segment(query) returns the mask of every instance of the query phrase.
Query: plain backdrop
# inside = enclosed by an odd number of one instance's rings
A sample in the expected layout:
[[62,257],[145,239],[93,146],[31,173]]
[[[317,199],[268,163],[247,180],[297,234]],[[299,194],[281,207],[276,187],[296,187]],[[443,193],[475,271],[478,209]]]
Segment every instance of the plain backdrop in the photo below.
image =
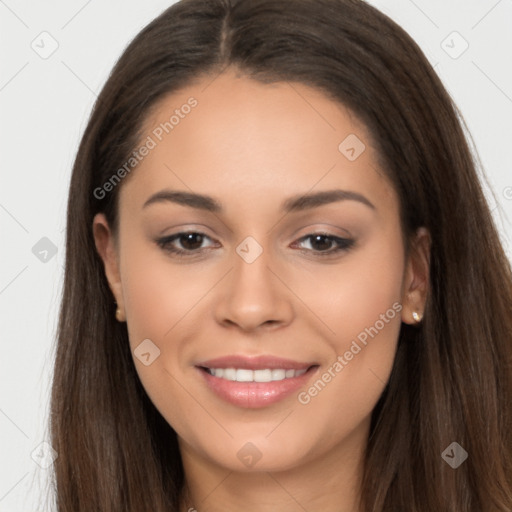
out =
[[[0,131],[1,156],[0,217],[1,239],[0,293],[0,512],[48,511],[41,496],[46,486],[52,451],[43,443],[47,438],[47,415],[54,342],[64,263],[64,237],[66,197],[73,160],[91,108],[113,65],[127,44],[142,27],[173,3],[168,0],[101,2],[97,0],[31,2],[19,0],[0,0]],[[511,258],[512,179],[510,151],[512,144],[512,0],[371,0],[374,4],[405,28],[422,48],[461,110],[471,133],[485,172],[484,187],[509,256]]]

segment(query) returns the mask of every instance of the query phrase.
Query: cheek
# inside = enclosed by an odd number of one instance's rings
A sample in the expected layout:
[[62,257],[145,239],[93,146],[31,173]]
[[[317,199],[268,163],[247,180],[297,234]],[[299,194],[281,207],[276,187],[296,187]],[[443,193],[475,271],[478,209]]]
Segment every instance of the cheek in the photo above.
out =
[[370,329],[376,325],[380,339],[388,338],[392,340],[396,336],[401,320],[401,295],[404,264],[401,239],[398,233],[393,232],[374,238],[371,243],[350,254],[338,265],[317,272],[314,279],[308,280],[308,284],[304,284],[309,290],[303,288],[301,293],[311,298],[311,306],[329,328],[331,343],[338,353],[344,353],[352,340],[358,338],[363,339]]
[[340,425],[355,425],[371,412],[384,388],[392,369],[401,322],[401,289],[404,263],[401,242],[398,236],[393,240],[383,237],[364,250],[355,253],[335,270],[319,289],[317,302],[314,307],[323,312],[322,319],[332,332],[328,337],[330,348],[330,358],[312,383],[298,398],[300,403],[308,409],[315,422],[336,423]]
[[182,321],[209,289],[212,276],[204,275],[204,280],[197,266],[172,264],[165,254],[148,246],[147,242],[137,242],[128,240],[124,249],[127,256],[122,264],[121,273],[123,285],[123,291],[131,345],[136,344],[139,339],[150,338],[161,342],[171,337]]
[[[193,316],[193,307],[205,294],[210,287],[208,279],[203,280],[192,270],[192,266],[171,265],[164,254],[160,254],[142,242],[127,240],[124,247],[126,258],[122,261],[121,272],[129,341],[136,370],[146,392],[153,403],[170,424],[179,431],[186,430],[187,424],[183,422],[183,413],[190,405],[190,396],[184,389],[179,367],[179,363],[184,357],[187,346],[186,340],[193,336],[195,329],[190,320]],[[148,366],[138,357],[137,353],[150,353]],[[145,351],[139,350],[144,340]],[[148,338],[153,345],[147,343]]]
[[[190,360],[190,351],[194,341],[204,337],[197,315],[208,299],[207,293],[226,271],[221,269],[212,270],[200,265],[172,264],[166,254],[150,247],[144,241],[132,239],[127,235],[122,249],[125,256],[121,263],[121,275],[123,286],[123,297],[126,311],[129,342],[137,372],[144,387],[152,401],[173,427],[181,422],[181,416],[175,411],[186,410],[190,405],[190,395],[183,388],[183,362]],[[142,342],[148,339],[158,348],[150,347],[150,364],[146,366],[136,357]],[[153,361],[153,352],[158,355]]]

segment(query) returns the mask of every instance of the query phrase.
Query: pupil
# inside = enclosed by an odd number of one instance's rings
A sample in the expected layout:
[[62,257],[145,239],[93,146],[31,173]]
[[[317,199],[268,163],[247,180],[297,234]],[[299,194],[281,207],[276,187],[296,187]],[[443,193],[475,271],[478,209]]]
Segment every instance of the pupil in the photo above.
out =
[[[314,238],[314,244],[317,244],[317,249],[329,249],[330,247],[330,242],[325,235],[315,235]],[[324,240],[324,244],[320,243],[320,247],[318,247],[318,243],[317,243],[319,239],[323,239]]]
[[[200,248],[202,241],[202,235],[195,233],[190,233],[183,235],[183,237],[185,241],[186,242],[181,244],[186,248],[190,249],[194,249],[197,247],[190,247],[190,245],[194,246],[194,239],[198,237],[200,238],[198,245]],[[197,245],[197,241],[196,239],[196,243]]]

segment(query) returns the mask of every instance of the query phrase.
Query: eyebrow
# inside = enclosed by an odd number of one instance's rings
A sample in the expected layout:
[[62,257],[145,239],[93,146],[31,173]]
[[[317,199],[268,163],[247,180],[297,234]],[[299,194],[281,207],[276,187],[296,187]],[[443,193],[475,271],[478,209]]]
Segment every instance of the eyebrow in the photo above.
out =
[[[335,189],[305,194],[301,194],[290,197],[283,202],[281,209],[284,213],[296,212],[318,207],[335,202],[346,200],[351,200],[359,202],[376,211],[376,207],[363,195],[353,191]],[[223,209],[220,202],[210,196],[183,191],[176,191],[165,189],[154,194],[147,199],[143,206],[145,208],[152,204],[170,202],[193,208],[207,211],[215,213],[221,213]]]

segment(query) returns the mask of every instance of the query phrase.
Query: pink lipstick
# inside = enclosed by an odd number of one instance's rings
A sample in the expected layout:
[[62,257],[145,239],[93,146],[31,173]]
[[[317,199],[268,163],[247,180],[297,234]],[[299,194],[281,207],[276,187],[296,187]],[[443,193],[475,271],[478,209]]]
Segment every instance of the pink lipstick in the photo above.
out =
[[217,396],[234,405],[246,408],[261,408],[275,403],[282,400],[302,387],[316,370],[319,365],[313,362],[302,362],[271,356],[263,356],[251,357],[239,355],[233,355],[200,362],[196,367],[207,385]]

